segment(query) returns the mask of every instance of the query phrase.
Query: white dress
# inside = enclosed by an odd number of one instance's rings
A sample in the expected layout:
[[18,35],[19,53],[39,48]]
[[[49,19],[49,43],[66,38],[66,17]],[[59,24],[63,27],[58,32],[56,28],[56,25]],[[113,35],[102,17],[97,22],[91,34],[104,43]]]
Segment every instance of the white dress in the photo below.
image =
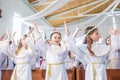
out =
[[52,45],[48,48],[48,49],[46,53],[46,55],[47,67],[45,80],[68,80],[67,74],[64,61],[67,56],[68,52],[67,48],[66,48],[64,44],[64,46]]
[[28,46],[28,49],[24,49],[26,48],[22,47],[18,54],[17,56],[15,53],[15,48],[11,48],[11,50],[8,48],[10,47],[8,43],[10,42],[6,42],[6,43],[3,47],[3,51],[4,51],[6,55],[8,55],[9,58],[13,58],[13,59],[15,63],[15,67],[12,73],[11,80],[32,80],[31,69],[31,63],[30,65],[31,56],[34,56],[34,54]]
[[8,60],[9,63],[7,69],[13,69],[14,67],[14,52],[16,48],[16,46],[12,44],[8,46],[7,49],[6,53],[9,57],[8,56],[9,62]]
[[85,80],[107,80],[106,73],[105,63],[104,65],[105,61],[105,60],[108,55],[108,53],[109,53],[111,49],[110,46],[109,46],[102,44],[97,43],[93,43],[91,47],[92,51],[94,52],[96,56],[91,56],[87,48],[86,44],[78,45],[80,46],[77,45],[78,48],[80,52],[79,51],[79,55],[81,55],[82,56],[83,54],[83,58],[81,57],[79,57],[83,59],[83,60],[80,59],[82,63],[86,66],[85,69]]
[[105,62],[105,58],[107,57],[109,52],[110,52],[111,48],[111,47],[104,44],[97,43],[93,43],[91,46],[92,51],[94,52],[96,56],[91,56],[87,48],[87,44],[83,44],[79,45],[79,43],[77,46],[77,43],[75,47],[74,45],[75,45],[73,41],[70,40],[67,42],[71,43],[72,47],[68,47],[71,49],[69,50],[74,49],[74,52],[73,53],[75,54],[85,67],[85,80],[107,80],[106,74],[106,70],[104,62]]
[[17,56],[15,54],[15,63],[16,65],[13,71],[11,78],[11,80],[32,80],[31,70],[30,59],[31,54],[32,56],[32,51],[29,49],[26,50],[25,48],[22,48]]
[[30,35],[29,37],[27,37],[25,41],[26,41],[27,44],[30,48],[34,54],[36,54],[36,55],[32,56],[31,57],[30,61],[31,67],[32,69],[36,69],[36,58],[37,53],[36,53],[35,46],[33,39],[32,39]]
[[[0,68],[0,80],[2,80],[2,72]],[[0,49],[0,53],[1,55],[1,51]]]
[[[2,63],[1,60],[2,61],[6,58],[2,56],[4,55],[3,52],[4,51],[3,48],[4,48],[3,44],[9,41],[1,41],[0,44],[0,64]],[[2,70],[1,70],[3,67],[1,69],[1,65],[0,65],[0,80],[2,80]]]
[[2,73],[0,69],[0,80],[2,80]]
[[111,69],[120,69],[120,35],[111,35],[111,41],[112,49],[109,55],[109,59],[108,68]]
[[14,58],[14,61],[16,65],[13,71],[11,78],[11,80],[32,80],[31,71],[31,67],[29,63],[31,62],[29,62],[30,60],[30,56],[32,55],[32,51],[29,49],[25,50],[25,48],[21,48],[21,49],[18,55],[16,56],[14,52],[15,50],[14,49],[10,50],[9,49],[8,50],[9,46],[7,41],[6,43],[3,47],[3,52],[7,55],[8,55],[9,58]]
[[39,50],[40,48],[41,52],[45,54],[47,65],[46,73],[45,80],[68,80],[68,78],[65,66],[65,62],[64,62],[67,57],[68,53],[69,52],[68,47],[66,43],[64,45],[64,42],[61,46],[57,45],[45,45],[45,44],[42,39],[39,39],[38,43],[37,43],[39,46]]

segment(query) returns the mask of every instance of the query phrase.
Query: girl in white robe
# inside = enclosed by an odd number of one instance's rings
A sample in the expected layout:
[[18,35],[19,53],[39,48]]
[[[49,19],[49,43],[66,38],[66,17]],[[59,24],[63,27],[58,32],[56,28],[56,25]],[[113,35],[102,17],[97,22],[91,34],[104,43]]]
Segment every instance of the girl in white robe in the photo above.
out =
[[[42,37],[39,38],[36,43],[37,43],[37,47],[38,46],[40,51],[44,54],[46,59],[47,65],[45,80],[68,80],[67,74],[65,66],[65,62],[64,62],[67,57],[68,53],[69,52],[67,43],[63,42],[64,43],[60,43],[61,41],[61,34],[58,32],[53,32],[50,36],[50,44],[45,44],[45,42],[44,42]],[[39,34],[40,34],[39,29],[38,31],[37,27],[36,25],[36,29]]]
[[[0,36],[0,42],[3,41],[4,38],[6,34],[6,32],[1,35]],[[0,80],[2,80],[2,72],[0,68]],[[2,50],[0,46],[0,54],[2,53]],[[1,47],[1,43],[0,45]],[[1,56],[3,55],[0,55]],[[1,58],[2,58],[3,57],[1,57]]]
[[[60,44],[61,38],[61,34],[58,32],[53,32],[50,37],[51,43],[52,44],[46,45],[42,40],[42,39],[39,40],[39,44],[38,44],[41,51],[45,53],[46,57],[47,64],[46,75],[45,80],[68,80],[67,74],[65,66],[65,62],[64,62],[67,57],[68,53],[69,52],[67,43]],[[68,39],[67,39],[68,41],[70,40]],[[71,49],[72,51],[72,48]]]
[[2,69],[6,69],[8,66],[8,58],[4,53],[2,48],[3,46],[1,44],[3,42],[0,42],[0,76],[0,80],[2,80]]
[[109,55],[108,60],[109,60],[108,65],[108,69],[120,69],[120,33],[116,31],[112,30],[114,31],[110,31],[115,33],[111,33],[111,38],[110,36],[111,41],[110,39],[110,44],[112,47],[112,49]]
[[12,74],[11,80],[32,80],[31,70],[31,66],[29,60],[30,62],[31,50],[29,49],[26,50],[25,48],[21,48],[20,53],[19,51],[20,54],[16,56],[15,57],[15,63],[16,65]]
[[[0,68],[0,80],[2,80],[2,72]],[[0,57],[1,55],[1,48],[0,50]]]
[[[100,35],[97,28],[93,27],[89,27],[87,28],[86,28],[85,32],[86,36],[85,41],[84,43],[86,44],[77,45],[76,43],[77,48],[74,48],[77,57],[79,57],[79,60],[84,64],[85,68],[85,80],[107,80],[106,73],[106,71],[105,64],[104,64],[106,56],[108,56],[108,52],[109,53],[111,49],[110,46],[104,45],[106,44],[94,43],[97,42],[99,40],[100,36]],[[71,45],[74,46],[74,43],[73,45],[71,41]]]
[[0,69],[0,80],[2,80],[2,74]]
[[[30,59],[31,61],[31,56],[33,56],[34,55],[29,47],[26,43],[26,41],[27,35],[24,35],[20,40],[18,46],[17,44],[17,49],[16,50],[14,49],[9,51],[8,47],[9,49],[9,40],[8,42],[5,50],[5,47],[3,51],[5,51],[6,55],[8,55],[11,59],[11,57],[14,58],[15,66],[15,67],[12,74],[11,79],[12,80],[32,80],[31,70]],[[33,30],[32,28],[31,31],[29,33]]]
[[21,39],[18,45],[17,49],[14,55],[12,56],[14,56],[14,60],[16,65],[13,71],[11,78],[11,80],[32,80],[31,69],[30,60],[31,58],[30,57],[32,56],[32,52],[25,42],[23,38],[22,41]]
[[39,40],[39,46],[40,44],[39,48],[43,51],[41,52],[44,52],[46,56],[47,66],[46,75],[45,80],[68,80],[67,74],[66,72],[64,60],[67,58],[68,50],[66,44],[60,44],[61,38],[61,34],[58,32],[54,32],[53,34],[52,32],[50,39],[51,37],[51,45],[47,45],[46,47],[45,43],[41,40],[40,42]]

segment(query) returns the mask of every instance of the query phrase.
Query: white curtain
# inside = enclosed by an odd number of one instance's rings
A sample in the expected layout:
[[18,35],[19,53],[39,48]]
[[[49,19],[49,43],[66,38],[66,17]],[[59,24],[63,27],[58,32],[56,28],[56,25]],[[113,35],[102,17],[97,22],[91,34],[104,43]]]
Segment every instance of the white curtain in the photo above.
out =
[[[67,4],[65,3],[69,2],[69,0],[56,0],[56,1],[52,3],[54,4],[52,4],[42,11],[36,14],[29,17],[23,18],[21,19],[27,20],[31,20],[39,18],[48,14],[51,12],[53,12],[59,8],[63,6],[63,4]],[[115,1],[113,1],[107,8],[100,13],[99,14],[99,15],[94,16],[94,17],[89,19],[86,21],[80,23],[80,24],[69,26],[72,30],[73,29],[77,26],[77,27],[83,25],[85,25],[97,19],[103,15],[104,13],[108,13],[112,11],[113,10],[115,10],[111,8],[115,7],[118,3]],[[47,27],[39,26],[39,28],[44,30],[47,29],[53,29],[49,27]],[[102,23],[103,20],[104,22],[104,17],[101,22],[96,25],[96,27]],[[31,25],[29,23],[25,22],[24,23],[24,24],[29,25]],[[62,28],[56,28],[59,29],[64,29],[64,27],[60,27]],[[33,26],[32,24],[31,26]],[[43,29],[44,28],[46,29]]]
[[69,0],[56,0],[46,8],[39,12],[31,16],[25,17],[21,19],[24,20],[32,20],[37,19],[41,17],[43,17],[57,10],[62,7],[64,7],[62,6],[69,2]]

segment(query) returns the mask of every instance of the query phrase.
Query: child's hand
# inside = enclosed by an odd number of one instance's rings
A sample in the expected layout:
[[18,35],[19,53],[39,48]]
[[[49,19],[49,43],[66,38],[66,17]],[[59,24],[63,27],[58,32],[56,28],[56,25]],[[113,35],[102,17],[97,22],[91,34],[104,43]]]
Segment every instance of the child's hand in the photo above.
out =
[[109,30],[109,34],[111,35],[115,34],[115,31],[113,27],[112,26]]
[[84,30],[81,28],[76,28],[77,31]]

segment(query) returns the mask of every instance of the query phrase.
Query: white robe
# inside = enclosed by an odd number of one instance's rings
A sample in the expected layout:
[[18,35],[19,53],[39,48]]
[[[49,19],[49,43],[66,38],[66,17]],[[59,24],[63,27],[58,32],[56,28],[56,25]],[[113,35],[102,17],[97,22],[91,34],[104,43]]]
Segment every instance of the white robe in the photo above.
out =
[[9,62],[8,60],[9,63],[7,69],[13,69],[14,67],[14,52],[16,48],[16,46],[14,45],[9,45],[7,48],[6,54],[9,56]]
[[[0,80],[2,80],[2,72],[0,68]],[[0,53],[1,55],[1,51],[0,49]]]
[[[53,45],[49,47],[46,54],[46,59],[48,66],[47,64],[46,76],[45,80],[68,80],[67,74],[64,61],[67,56],[68,51],[65,47],[65,46],[66,45],[62,46]],[[49,74],[48,70],[49,72],[49,64],[51,64],[50,67],[50,76],[49,76],[48,72]]]
[[0,80],[2,80],[2,72],[0,68]]
[[74,40],[69,39],[71,40],[67,40],[68,42],[69,43],[73,46],[71,47],[72,46],[69,47],[71,51],[75,54],[85,67],[85,80],[107,80],[106,74],[106,70],[104,62],[105,62],[105,58],[107,57],[109,52],[110,52],[111,48],[111,47],[104,44],[94,43],[91,45],[91,48],[93,52],[94,52],[96,56],[91,56],[87,48],[87,45],[85,44],[77,45],[77,43],[75,47],[75,45],[73,41]]
[[[30,57],[32,54],[31,50],[30,49],[26,50],[23,48],[22,48],[17,56],[15,54],[15,63],[16,65],[13,71],[11,78],[11,80],[28,80],[32,80],[31,69],[30,61]],[[16,79],[15,78],[16,76]]]
[[29,37],[25,40],[28,45],[34,54],[34,56],[31,56],[31,61],[30,59],[31,67],[32,69],[36,69],[38,67],[36,66],[37,60],[40,54],[39,47],[38,49],[37,44],[35,44],[33,39],[30,37]]
[[33,52],[36,50],[32,49],[32,50],[28,47],[27,51],[24,47],[20,48],[22,49],[20,50],[18,55],[15,54],[15,48],[10,48],[12,49],[8,48],[11,47],[7,44],[9,43],[7,41],[3,49],[3,51],[7,54],[5,55],[9,55],[7,56],[12,59],[12,57],[15,63],[16,64],[11,77],[11,80],[32,80],[31,69],[31,64],[30,60],[31,62],[31,57],[35,57],[35,53]]
[[86,69],[85,76],[85,80],[107,80],[106,73],[105,63],[104,65],[105,61],[105,59],[108,55],[108,53],[109,53],[111,49],[110,46],[109,46],[102,44],[97,43],[93,43],[91,47],[92,51],[94,52],[96,56],[91,56],[87,48],[86,44],[84,44],[76,47],[80,48],[79,49],[80,53],[80,55],[84,55],[83,56],[82,60],[83,59],[81,62],[83,62],[83,63],[86,67],[85,71]]
[[65,62],[64,62],[67,57],[68,51],[69,53],[68,47],[66,43],[61,44],[61,46],[57,45],[48,45],[46,46],[42,39],[43,38],[39,39],[38,43],[39,47],[39,48],[41,51],[41,52],[45,54],[47,65],[46,73],[45,80],[68,80],[68,78],[65,66]]
[[[4,59],[5,57],[3,58],[2,54],[3,54],[3,48],[4,48],[3,44],[6,43],[6,41],[4,42],[4,41],[0,42],[0,55],[1,57],[0,57],[0,60]],[[2,80],[2,69],[0,68],[0,80]],[[7,42],[9,42],[7,41]],[[3,68],[3,67],[2,67]]]
[[6,43],[3,47],[3,51],[4,51],[6,55],[8,55],[9,58],[13,58],[13,59],[15,63],[16,64],[14,69],[12,73],[11,80],[32,80],[31,69],[31,63],[30,65],[31,56],[34,56],[34,54],[31,50],[30,48],[26,49],[24,47],[20,48],[22,49],[20,50],[18,55],[15,54],[15,48],[13,48],[9,49],[10,46],[7,44],[10,42],[6,42]]
[[111,35],[111,41],[112,49],[109,55],[109,59],[108,68],[111,69],[120,69],[120,35]]

